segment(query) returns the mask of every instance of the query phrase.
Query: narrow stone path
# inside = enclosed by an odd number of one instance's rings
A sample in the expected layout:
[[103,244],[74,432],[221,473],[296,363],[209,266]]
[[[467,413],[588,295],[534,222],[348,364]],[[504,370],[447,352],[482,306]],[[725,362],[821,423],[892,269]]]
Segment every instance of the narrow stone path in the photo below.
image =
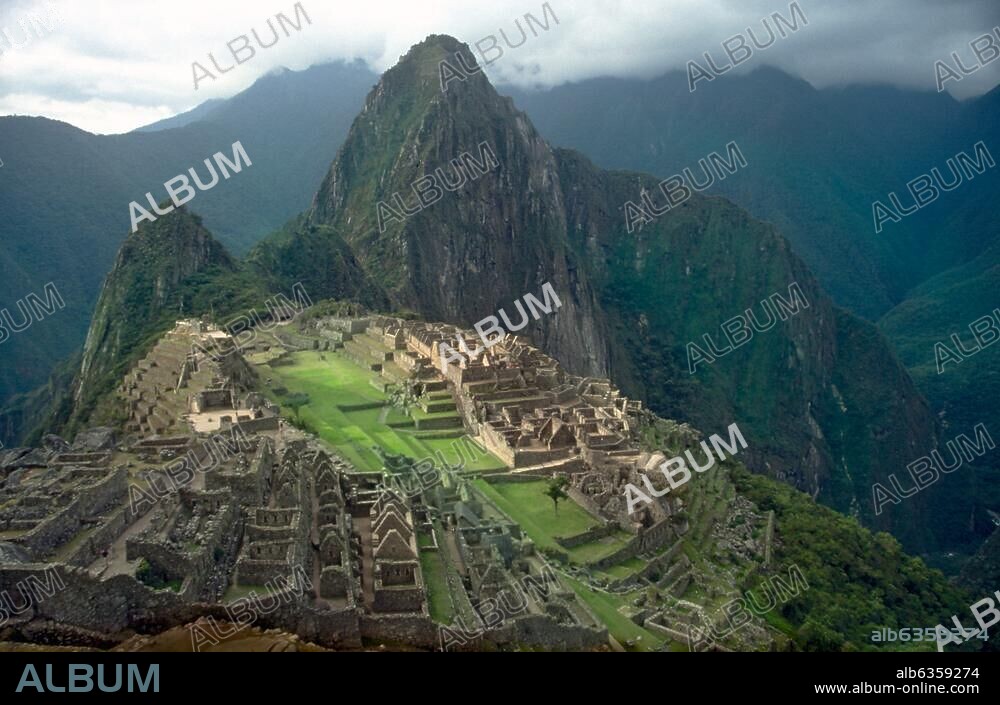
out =
[[107,558],[101,557],[95,560],[88,566],[88,570],[103,579],[115,575],[132,573],[132,564],[126,560],[126,543],[129,538],[142,532],[151,524],[154,512],[150,510],[118,536],[109,548],[109,554]]

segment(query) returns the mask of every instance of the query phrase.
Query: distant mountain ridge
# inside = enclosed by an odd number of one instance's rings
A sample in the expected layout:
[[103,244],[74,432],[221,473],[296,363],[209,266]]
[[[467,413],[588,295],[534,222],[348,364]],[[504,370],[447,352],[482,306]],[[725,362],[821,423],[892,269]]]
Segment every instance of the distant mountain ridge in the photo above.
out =
[[[265,76],[233,99],[203,104],[189,113],[126,135],[95,136],[66,124],[41,118],[0,117],[0,141],[4,166],[0,171],[0,208],[4,246],[0,250],[0,263],[6,276],[0,280],[0,308],[8,306],[51,281],[58,287],[68,306],[59,325],[38,325],[3,345],[4,366],[0,367],[0,405],[44,383],[53,367],[81,346],[103,281],[129,229],[129,202],[143,202],[146,191],[163,198],[163,183],[241,140],[255,167],[203,194],[192,204],[226,246],[239,255],[308,206],[316,187],[377,76],[361,64],[337,63],[279,76]],[[12,442],[19,426],[17,419],[0,414],[0,441]]]
[[[743,76],[723,76],[709,89],[689,95],[685,73],[672,72],[651,80],[596,79],[540,91],[508,90],[519,106],[534,118],[540,132],[554,144],[583,151],[603,168],[640,170],[666,177],[696,165],[697,160],[732,139],[741,145],[752,168],[713,187],[756,215],[778,226],[838,303],[875,321],[904,299],[908,290],[935,274],[968,260],[991,236],[974,217],[985,197],[997,192],[1000,174],[990,173],[952,193],[944,194],[939,202],[879,234],[875,232],[872,205],[877,198],[886,201],[889,192],[905,193],[907,182],[937,167],[944,169],[946,160],[962,150],[971,154],[974,145],[984,139],[1000,159],[1000,125],[996,108],[999,90],[961,104],[946,93],[913,91],[884,86],[855,86],[819,90],[774,68],[764,67]],[[956,218],[975,226],[957,241],[944,241],[937,235],[947,222]]]
[[225,104],[226,99],[210,99],[185,112],[135,129],[132,133],[147,133],[179,128],[203,120],[210,119],[213,111]]
[[[995,126],[1000,90],[963,105],[946,96],[874,86],[816,91],[805,82],[766,67],[744,77],[723,77],[708,90],[688,94],[685,75],[675,72],[647,82],[603,78],[537,93],[505,88],[553,143],[579,148],[603,167],[636,169],[663,176],[690,165],[744,131],[756,136],[781,135],[764,152],[743,141],[757,172],[712,187],[780,228],[838,303],[874,319],[903,298],[910,282],[957,259],[944,238],[913,246],[903,237],[862,243],[843,236],[844,224],[859,234],[871,230],[870,202],[954,154],[926,143],[926,134],[939,132],[961,113],[965,125]],[[7,217],[6,247],[0,257],[9,276],[0,285],[0,302],[13,302],[50,280],[64,285],[72,323],[11,343],[7,351],[14,363],[0,373],[0,401],[40,383],[53,365],[82,343],[86,320],[127,226],[127,203],[238,139],[277,177],[250,183],[204,196],[197,208],[227,247],[239,254],[308,205],[316,184],[334,156],[377,74],[357,62],[320,65],[304,71],[265,76],[233,99],[206,102],[187,112],[127,134],[101,138],[43,118],[0,118],[0,139],[6,146],[0,206]],[[866,154],[879,145],[892,146],[892,177],[872,179],[864,203],[823,185],[842,181],[836,170],[820,181],[797,168],[802,147],[813,133],[828,135],[825,155],[845,153],[836,163],[853,173],[866,168]],[[831,117],[869,116],[846,134]],[[927,250],[924,264],[896,260]],[[808,164],[821,164],[825,158],[818,143]],[[973,144],[964,136],[951,145],[966,150]],[[962,262],[975,253],[968,246],[957,255]],[[985,196],[971,193],[964,200],[974,205]],[[79,250],[88,252],[87,267],[75,255]],[[786,171],[791,185],[774,183]],[[0,438],[11,438],[0,419]],[[936,231],[930,219],[923,231]]]

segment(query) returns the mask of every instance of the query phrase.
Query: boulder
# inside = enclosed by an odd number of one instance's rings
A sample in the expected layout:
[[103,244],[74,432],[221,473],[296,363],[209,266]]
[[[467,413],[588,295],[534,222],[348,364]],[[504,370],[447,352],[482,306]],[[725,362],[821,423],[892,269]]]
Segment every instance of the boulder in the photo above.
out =
[[47,467],[51,453],[37,448],[20,448],[18,449],[13,449],[7,453],[0,454],[0,471],[4,474],[11,472],[18,469],[33,467]]
[[29,448],[13,448],[0,451],[0,474],[5,474],[14,468],[14,463],[29,453],[32,450]]
[[117,435],[115,429],[107,427],[98,427],[79,432],[76,437],[72,449],[81,452],[96,452],[113,450],[117,443]]
[[71,447],[69,443],[57,435],[49,434],[42,439],[42,444],[44,448],[50,451],[61,453],[64,453],[70,451]]

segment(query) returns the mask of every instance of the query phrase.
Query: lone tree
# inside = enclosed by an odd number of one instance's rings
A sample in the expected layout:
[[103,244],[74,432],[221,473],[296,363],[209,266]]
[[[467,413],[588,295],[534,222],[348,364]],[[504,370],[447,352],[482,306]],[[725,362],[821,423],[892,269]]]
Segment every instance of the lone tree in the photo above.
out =
[[408,382],[403,382],[392,387],[389,396],[389,400],[391,405],[401,410],[404,415],[411,416],[411,408],[416,405],[418,396],[417,391],[414,385]]
[[564,477],[556,477],[551,480],[545,492],[548,497],[552,499],[555,507],[555,513],[558,514],[558,502],[569,497],[564,490],[569,481]]
[[289,396],[285,401],[286,405],[293,410],[295,416],[295,420],[299,421],[299,411],[301,407],[310,404],[310,398],[308,394],[302,393],[296,393]]

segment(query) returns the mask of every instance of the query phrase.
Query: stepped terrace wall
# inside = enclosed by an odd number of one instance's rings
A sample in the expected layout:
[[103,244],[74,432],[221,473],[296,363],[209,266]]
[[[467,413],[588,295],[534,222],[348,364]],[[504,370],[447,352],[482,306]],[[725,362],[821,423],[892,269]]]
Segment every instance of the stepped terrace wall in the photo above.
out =
[[571,549],[584,544],[594,542],[612,535],[620,530],[617,524],[613,523],[594,527],[580,534],[568,537],[554,537],[554,540],[562,547],[566,549]]
[[361,636],[368,640],[410,645],[430,649],[436,648],[439,644],[439,627],[427,615],[363,615],[360,619],[359,627]]

